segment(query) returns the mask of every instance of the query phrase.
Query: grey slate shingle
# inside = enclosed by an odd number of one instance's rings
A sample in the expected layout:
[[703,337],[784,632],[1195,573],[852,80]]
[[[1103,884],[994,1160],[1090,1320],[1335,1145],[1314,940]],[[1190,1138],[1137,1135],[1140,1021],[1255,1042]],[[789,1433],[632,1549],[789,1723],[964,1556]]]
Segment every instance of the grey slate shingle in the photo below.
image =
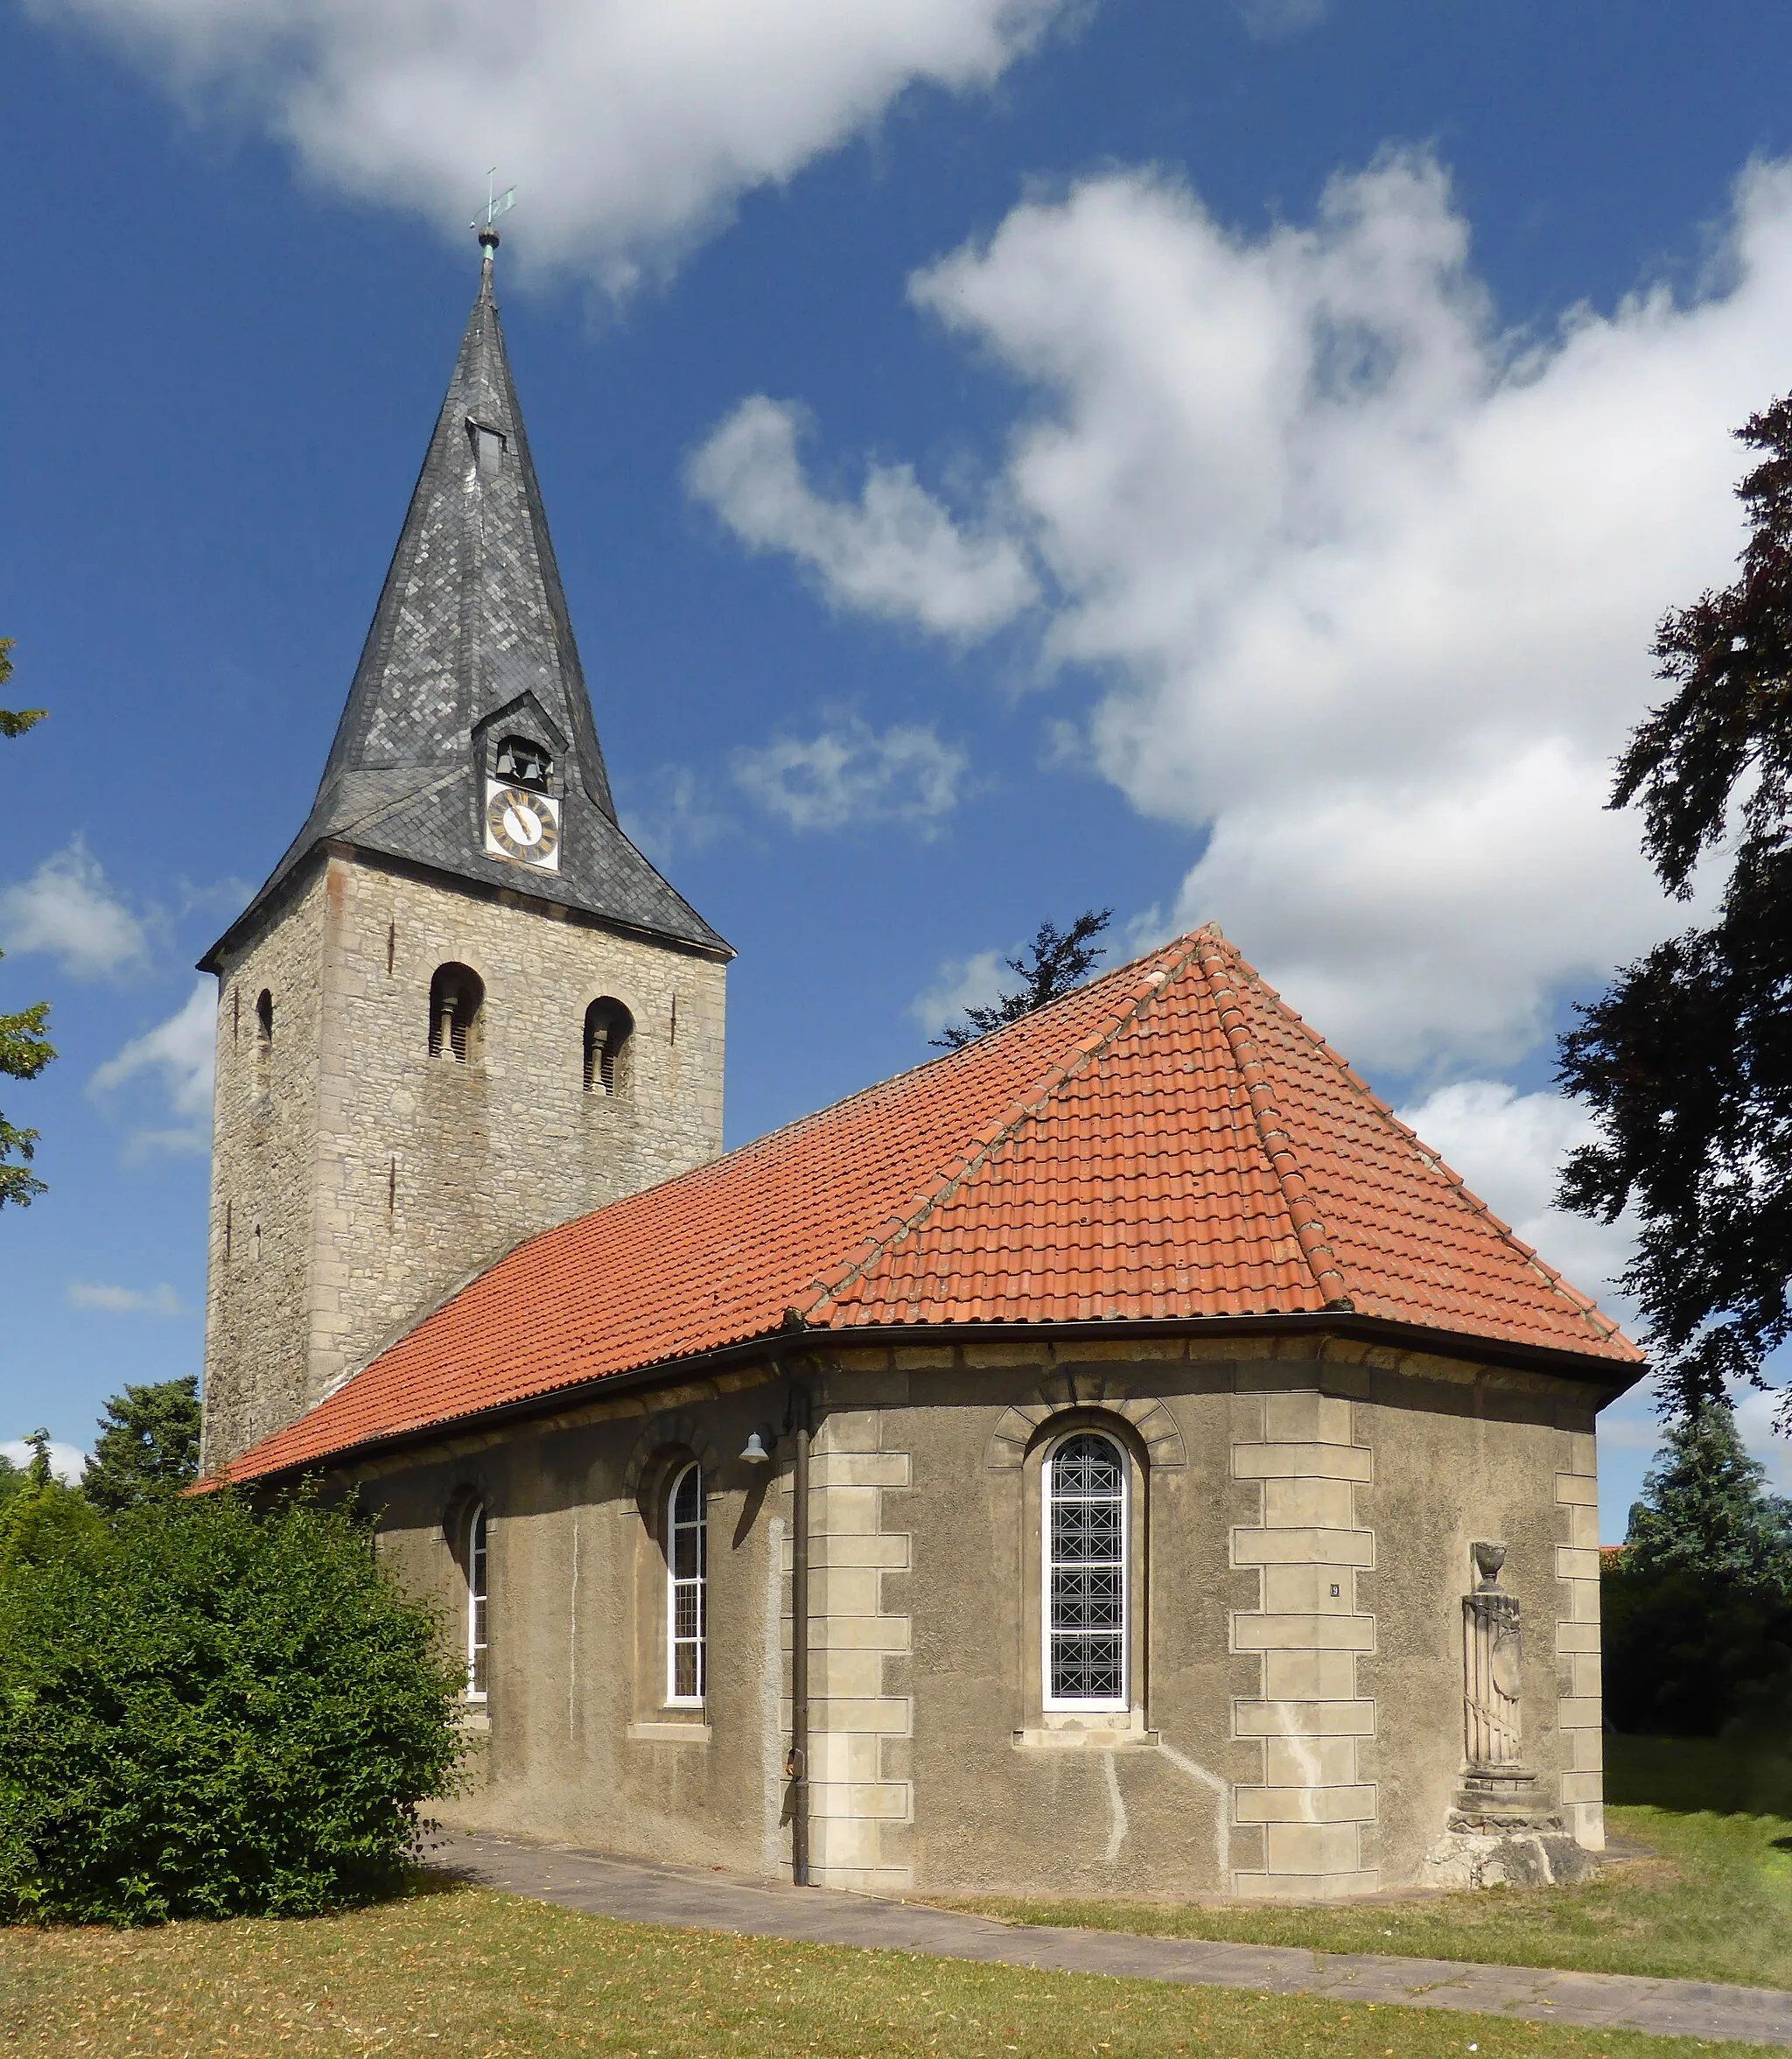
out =
[[[511,889],[723,956],[732,951],[628,840],[619,824],[503,340],[487,249],[480,287],[312,811],[300,832],[243,914],[201,963],[207,970],[311,853],[326,841],[424,866],[489,887]],[[528,694],[552,728],[562,805],[561,867],[557,874],[520,867],[483,851],[484,767],[476,762],[473,732],[487,718]],[[474,426],[499,432],[505,448],[494,473],[481,475]],[[517,726],[536,732],[542,723],[522,718]]]

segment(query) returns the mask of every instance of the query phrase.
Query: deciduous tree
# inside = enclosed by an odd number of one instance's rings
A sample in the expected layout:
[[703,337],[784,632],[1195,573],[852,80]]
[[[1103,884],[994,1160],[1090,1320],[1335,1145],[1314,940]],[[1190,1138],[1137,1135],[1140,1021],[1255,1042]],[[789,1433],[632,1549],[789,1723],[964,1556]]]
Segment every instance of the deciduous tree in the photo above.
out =
[[1700,858],[1717,855],[1729,869],[1714,921],[1664,942],[1623,971],[1561,1042],[1560,1082],[1595,1110],[1602,1134],[1569,1159],[1559,1195],[1562,1206],[1610,1222],[1630,1205],[1640,1225],[1636,1255],[1622,1283],[1640,1305],[1670,1406],[1689,1411],[1742,1380],[1768,1385],[1762,1362],[1792,1331],[1787,1287],[1792,1277],[1792,397],[1751,418],[1738,436],[1761,457],[1737,489],[1753,525],[1735,583],[1662,619],[1655,648],[1660,675],[1675,690],[1636,730],[1620,761],[1611,805],[1642,807],[1644,849],[1670,893],[1689,898]]
[[[24,1081],[34,1079],[56,1054],[45,1033],[48,1019],[48,1003],[38,1003],[16,1012],[0,1014],[0,1075]],[[9,1202],[26,1206],[45,1185],[26,1169],[34,1154],[38,1131],[13,1125],[0,1112],[0,1207]],[[0,737],[18,738],[44,717],[44,710],[10,711],[0,707]],[[10,653],[14,639],[0,639],[0,686],[4,686],[12,673]]]

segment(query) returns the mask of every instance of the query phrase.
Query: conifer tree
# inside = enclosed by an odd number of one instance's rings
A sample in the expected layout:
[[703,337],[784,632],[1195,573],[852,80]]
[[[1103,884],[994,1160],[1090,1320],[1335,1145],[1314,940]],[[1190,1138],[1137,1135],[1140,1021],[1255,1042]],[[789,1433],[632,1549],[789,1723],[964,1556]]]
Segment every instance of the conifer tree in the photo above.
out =
[[1659,675],[1676,690],[1636,730],[1620,761],[1611,806],[1641,805],[1644,849],[1670,893],[1688,898],[1700,858],[1720,851],[1730,869],[1714,922],[1668,941],[1626,969],[1561,1042],[1560,1082],[1596,1111],[1602,1135],[1568,1160],[1559,1204],[1610,1222],[1629,1204],[1641,1224],[1636,1255],[1622,1282],[1640,1305],[1672,1405],[1689,1412],[1742,1381],[1767,1386],[1762,1362],[1792,1327],[1792,396],[1756,415],[1737,434],[1761,457],[1737,489],[1754,525],[1734,584],[1663,616],[1655,646]]
[[94,1453],[84,1471],[80,1488],[89,1502],[108,1514],[117,1514],[144,1502],[176,1494],[197,1477],[200,1429],[200,1414],[196,1376],[164,1383],[127,1386],[107,1402]]
[[1025,956],[1004,962],[1024,983],[1020,990],[1001,995],[995,1005],[966,1007],[963,1023],[947,1026],[932,1044],[955,1050],[1054,1002],[1081,984],[1106,950],[1094,941],[1108,928],[1113,910],[1086,911],[1063,933],[1050,921],[1042,922]]
[[1765,1491],[1766,1468],[1745,1451],[1729,1405],[1707,1400],[1670,1425],[1662,1450],[1644,1481],[1644,1498],[1631,1509],[1625,1559],[1638,1572],[1687,1572],[1742,1586],[1781,1589],[1792,1595],[1792,1502]]

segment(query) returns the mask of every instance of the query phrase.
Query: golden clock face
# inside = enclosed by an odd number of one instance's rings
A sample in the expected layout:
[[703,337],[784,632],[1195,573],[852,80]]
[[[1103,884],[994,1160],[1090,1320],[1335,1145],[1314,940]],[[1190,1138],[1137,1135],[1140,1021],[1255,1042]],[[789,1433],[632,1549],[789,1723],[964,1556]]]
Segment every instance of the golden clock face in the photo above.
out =
[[559,802],[528,788],[488,781],[486,815],[486,848],[489,853],[542,870],[559,870]]

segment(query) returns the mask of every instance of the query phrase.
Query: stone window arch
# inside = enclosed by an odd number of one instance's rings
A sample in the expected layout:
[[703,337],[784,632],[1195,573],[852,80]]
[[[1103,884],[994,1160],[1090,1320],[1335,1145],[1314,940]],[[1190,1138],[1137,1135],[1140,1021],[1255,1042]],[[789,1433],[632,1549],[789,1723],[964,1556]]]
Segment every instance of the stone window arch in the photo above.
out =
[[265,1087],[270,1076],[275,1013],[273,997],[270,989],[265,988],[261,991],[255,1005],[256,1026],[255,1044],[257,1083]]
[[584,1091],[604,1098],[626,1099],[632,1095],[634,1017],[626,1006],[611,996],[592,1000],[585,1012],[583,1037]]
[[429,1049],[430,1056],[466,1063],[479,1055],[486,990],[479,975],[465,964],[451,962],[438,967],[431,980],[429,1002]]

